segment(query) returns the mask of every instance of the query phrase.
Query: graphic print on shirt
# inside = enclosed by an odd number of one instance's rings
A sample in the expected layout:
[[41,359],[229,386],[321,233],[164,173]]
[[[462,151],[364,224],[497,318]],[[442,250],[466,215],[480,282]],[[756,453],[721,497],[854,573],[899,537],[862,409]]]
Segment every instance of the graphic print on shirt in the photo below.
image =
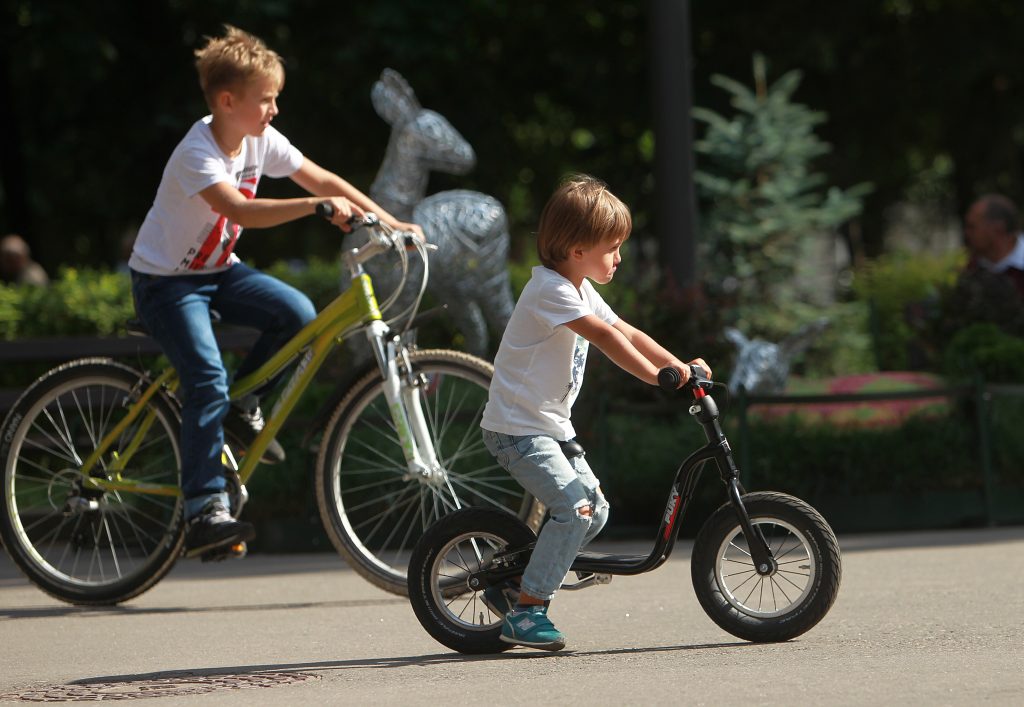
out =
[[[227,217],[220,214],[218,219],[209,231],[200,235],[199,241],[201,245],[197,248],[190,248],[179,265],[179,269],[200,270],[206,266],[211,256],[220,249],[220,254],[213,267],[220,267],[226,263],[234,248],[241,230],[238,224],[228,222]],[[258,182],[257,169],[254,164],[236,174],[236,188],[248,199],[254,199]]]
[[571,381],[566,387],[566,392],[560,402],[564,402],[568,399],[574,400],[581,387],[589,345],[589,341],[583,337],[577,334],[576,336],[571,373]]

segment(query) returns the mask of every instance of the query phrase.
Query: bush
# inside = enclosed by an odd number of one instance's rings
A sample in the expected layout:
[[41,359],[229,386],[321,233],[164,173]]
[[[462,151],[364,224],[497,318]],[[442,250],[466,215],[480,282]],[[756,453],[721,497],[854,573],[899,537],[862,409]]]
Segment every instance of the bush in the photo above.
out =
[[110,335],[123,333],[125,321],[132,317],[134,312],[128,276],[121,273],[90,269],[63,268],[56,279],[47,287],[25,285],[5,286],[0,293],[0,338],[10,340],[21,337],[43,336]]
[[933,255],[901,252],[879,258],[864,266],[855,274],[854,291],[860,300],[869,304],[872,314],[871,332],[873,337],[878,368],[882,370],[906,370],[910,368],[934,368],[938,354],[931,345],[920,346],[934,340],[933,329],[940,316],[941,305],[945,293],[953,287],[964,256],[960,253]]
[[[963,400],[953,406],[946,416],[931,415],[912,418],[899,427],[849,428],[803,424],[792,417],[773,421],[749,421],[748,449],[743,450],[738,415],[726,409],[722,418],[738,464],[742,464],[745,450],[750,465],[740,471],[748,490],[777,490],[795,495],[813,504],[864,495],[912,495],[933,491],[980,491],[985,483],[972,400]],[[667,415],[661,408],[618,406],[605,415],[600,404],[584,425],[576,424],[577,431],[612,507],[611,534],[643,528],[644,533],[655,531],[675,470],[685,456],[705,442],[701,429],[682,412]],[[1006,395],[995,399],[991,419],[994,478],[1003,487],[1024,488],[1024,438],[1018,432],[1024,424],[1024,397]],[[708,514],[725,500],[714,464],[705,468],[681,532],[692,537]]]
[[968,326],[956,333],[950,341],[943,355],[944,369],[948,376],[962,380],[964,375],[976,371],[986,382],[1013,383],[1024,382],[1024,339],[1004,333],[997,325],[990,323],[979,323]]

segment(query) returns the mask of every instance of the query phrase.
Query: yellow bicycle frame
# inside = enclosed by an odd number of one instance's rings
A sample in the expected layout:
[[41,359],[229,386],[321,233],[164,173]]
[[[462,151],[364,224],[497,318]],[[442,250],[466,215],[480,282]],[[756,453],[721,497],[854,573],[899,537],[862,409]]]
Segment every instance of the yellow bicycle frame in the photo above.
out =
[[[254,372],[237,381],[230,387],[229,395],[232,400],[239,399],[256,390],[299,358],[296,368],[266,420],[266,425],[249,447],[238,470],[241,483],[246,484],[270,442],[277,434],[331,351],[343,341],[348,331],[383,318],[368,275],[360,274],[353,278],[350,287],[335,299],[280,350]],[[122,472],[130,468],[130,460],[155,419],[155,412],[146,410],[147,402],[163,388],[172,392],[178,387],[177,372],[169,366],[152,381],[132,404],[124,417],[99,443],[81,467],[83,488],[180,497],[181,491],[178,485],[145,483],[123,476]],[[115,455],[103,475],[96,475],[97,463],[111,448],[115,442],[145,411],[145,416],[125,449]]]

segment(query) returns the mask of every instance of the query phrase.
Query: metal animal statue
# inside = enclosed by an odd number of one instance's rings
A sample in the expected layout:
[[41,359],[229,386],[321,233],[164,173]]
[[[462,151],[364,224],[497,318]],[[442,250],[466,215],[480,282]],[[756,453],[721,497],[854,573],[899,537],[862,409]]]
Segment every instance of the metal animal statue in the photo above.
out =
[[[477,162],[473,148],[446,119],[435,111],[422,108],[409,84],[397,71],[385,69],[371,91],[372,103],[378,115],[391,125],[391,134],[383,162],[369,190],[369,196],[399,219],[420,224],[429,242],[438,247],[430,256],[429,291],[439,303],[447,304],[452,320],[465,339],[465,349],[480,356],[489,353],[489,327],[500,335],[509,320],[514,306],[507,267],[509,238],[506,214],[500,202],[488,195],[468,190],[451,190],[425,196],[431,170],[459,175],[467,173]],[[391,291],[396,280],[394,270],[371,272],[383,295]],[[399,311],[411,300],[414,288],[409,286],[394,311]],[[415,271],[409,282],[419,283],[419,273]]]
[[724,335],[737,346],[738,352],[736,362],[727,387],[732,395],[739,393],[741,387],[748,393],[778,393],[784,390],[792,361],[797,355],[805,350],[820,334],[828,324],[828,320],[823,318],[805,326],[778,343],[772,343],[758,338],[749,339],[735,328],[725,328]]

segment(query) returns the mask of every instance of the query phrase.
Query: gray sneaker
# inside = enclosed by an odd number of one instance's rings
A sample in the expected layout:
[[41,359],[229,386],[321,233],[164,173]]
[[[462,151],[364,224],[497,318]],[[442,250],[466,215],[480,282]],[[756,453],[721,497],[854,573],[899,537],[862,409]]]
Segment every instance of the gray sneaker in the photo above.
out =
[[203,555],[211,551],[247,542],[255,537],[255,527],[250,523],[234,519],[220,500],[214,500],[207,504],[201,513],[188,520],[185,539],[185,557],[192,557]]
[[[265,426],[265,420],[259,405],[248,411],[232,406],[224,421],[224,433],[237,445],[243,450],[248,448]],[[261,462],[267,464],[275,464],[284,461],[286,457],[284,449],[276,439],[272,439],[261,458]]]

